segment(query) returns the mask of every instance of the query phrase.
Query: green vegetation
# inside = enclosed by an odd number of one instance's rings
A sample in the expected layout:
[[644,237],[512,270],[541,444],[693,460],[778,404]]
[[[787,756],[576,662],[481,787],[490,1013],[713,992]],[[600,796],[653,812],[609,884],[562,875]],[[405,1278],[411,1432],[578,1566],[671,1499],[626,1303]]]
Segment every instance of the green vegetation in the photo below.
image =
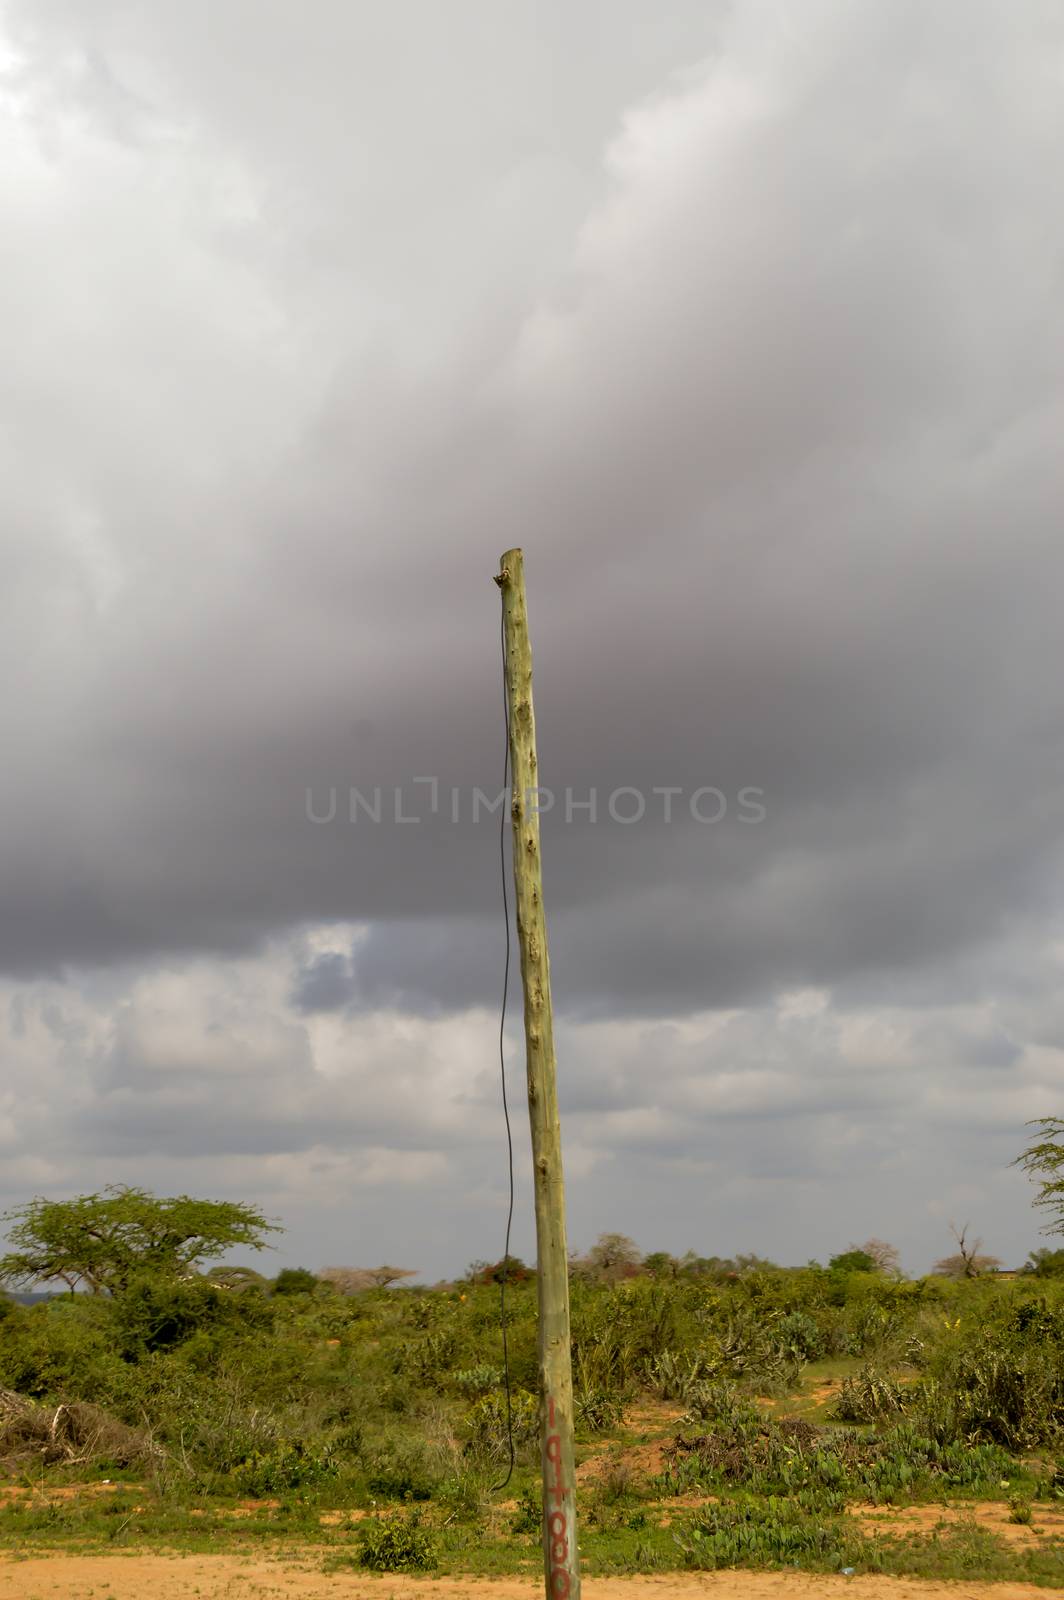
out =
[[[431,1289],[376,1285],[401,1269],[333,1269],[329,1281],[295,1268],[270,1281],[245,1268],[191,1274],[187,1252],[211,1259],[210,1206],[199,1204],[199,1233],[176,1244],[137,1225],[108,1238],[112,1285],[27,1306],[0,1301],[0,1466],[10,1485],[0,1507],[0,1542],[11,1545],[242,1542],[283,1538],[325,1548],[331,1561],[383,1570],[532,1571],[538,1566],[536,1294],[534,1276],[524,1265],[475,1265],[464,1282]],[[851,1247],[823,1266],[785,1269],[749,1258],[639,1256],[629,1240],[612,1234],[573,1266],[572,1301],[582,1551],[588,1571],[644,1571],[739,1564],[1025,1578],[1051,1586],[1064,1584],[1064,1555],[1052,1527],[1064,1525],[1064,1279],[1050,1271],[903,1280],[888,1246]],[[516,1474],[505,1492],[494,1489],[509,1457],[501,1343],[499,1280],[505,1273]],[[860,1507],[896,1514],[916,1505],[948,1519],[941,1529],[877,1529]],[[214,1228],[242,1226],[260,1242],[266,1223],[249,1208],[236,1208]],[[118,1197],[142,1218],[176,1205],[124,1190]],[[82,1281],[101,1280],[103,1255],[79,1253]],[[49,1220],[45,1201],[19,1213],[19,1228]],[[979,1522],[978,1502],[998,1505],[998,1523]],[[67,1221],[85,1217],[89,1202],[72,1202]]]

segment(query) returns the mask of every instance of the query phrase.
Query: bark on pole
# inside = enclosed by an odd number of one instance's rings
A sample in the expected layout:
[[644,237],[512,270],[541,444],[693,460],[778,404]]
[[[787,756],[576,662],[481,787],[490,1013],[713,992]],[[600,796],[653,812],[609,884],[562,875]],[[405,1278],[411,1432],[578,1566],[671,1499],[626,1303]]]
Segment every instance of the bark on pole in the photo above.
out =
[[516,912],[524,1004],[527,1082],[534,1173],[539,1324],[540,1408],[543,1481],[543,1541],[547,1600],[579,1600],[580,1585],[576,1522],[568,1258],[547,936],[543,904],[532,669],[522,550],[510,549],[501,558],[497,581],[502,593],[512,786],[511,809]]

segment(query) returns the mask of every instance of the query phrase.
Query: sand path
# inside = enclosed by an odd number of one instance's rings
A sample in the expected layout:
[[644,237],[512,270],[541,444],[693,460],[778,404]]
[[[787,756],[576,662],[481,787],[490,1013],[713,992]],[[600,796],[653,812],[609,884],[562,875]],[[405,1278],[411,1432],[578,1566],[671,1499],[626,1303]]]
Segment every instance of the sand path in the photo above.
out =
[[[412,1578],[347,1571],[323,1575],[319,1560],[213,1555],[170,1555],[133,1552],[119,1555],[0,1557],[0,1600],[188,1600],[374,1600],[536,1600],[543,1590],[533,1580],[513,1579]],[[800,1600],[847,1595],[854,1600],[1031,1600],[1048,1592],[1023,1583],[939,1582],[872,1576],[850,1578],[813,1574],[727,1572],[584,1580],[586,1600]]]

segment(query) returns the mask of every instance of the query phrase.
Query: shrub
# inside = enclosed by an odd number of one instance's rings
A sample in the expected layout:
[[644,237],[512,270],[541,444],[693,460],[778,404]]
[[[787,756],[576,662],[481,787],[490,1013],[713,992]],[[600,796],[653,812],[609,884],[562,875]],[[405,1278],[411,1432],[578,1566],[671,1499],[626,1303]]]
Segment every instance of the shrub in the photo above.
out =
[[493,1264],[477,1265],[471,1269],[473,1282],[479,1284],[492,1284],[499,1285],[504,1282],[508,1285],[527,1282],[531,1275],[528,1268],[520,1258],[512,1255]]
[[1064,1423],[1064,1315],[1037,1301],[1007,1307],[1005,1316],[980,1325],[960,1346],[947,1347],[914,1394],[914,1406],[935,1437],[994,1442],[1012,1451],[1022,1451],[1054,1438]]
[[740,1486],[767,1496],[789,1496],[805,1508],[841,1510],[848,1499],[865,1499],[884,1504],[936,1488],[994,1488],[1011,1469],[1011,1460],[998,1446],[941,1443],[921,1434],[913,1423],[901,1423],[873,1440],[842,1430],[830,1431],[796,1418],[771,1423],[737,1410],[729,1422],[719,1424],[713,1432],[693,1438],[679,1437],[665,1455],[674,1473],[685,1461],[698,1463],[685,1474],[688,1480]]
[[542,1526],[543,1513],[541,1492],[538,1483],[533,1482],[526,1485],[518,1495],[517,1511],[512,1524],[512,1532],[519,1534],[539,1534]]
[[89,1400],[107,1400],[122,1380],[122,1362],[116,1350],[110,1323],[110,1306],[82,1295],[40,1304],[29,1308],[16,1307],[4,1320],[0,1352],[0,1386],[36,1398],[68,1396]]
[[872,1273],[878,1270],[876,1260],[865,1250],[855,1247],[831,1258],[828,1263],[828,1271],[843,1273]]
[[[486,1460],[501,1461],[508,1456],[510,1431],[508,1425],[505,1395],[496,1393],[482,1397],[472,1406],[465,1422],[466,1447],[469,1452]],[[535,1397],[526,1391],[514,1390],[511,1395],[511,1425],[515,1451],[525,1449],[539,1438],[538,1403]]]
[[712,1421],[733,1429],[741,1426],[756,1427],[761,1423],[760,1413],[755,1405],[740,1394],[734,1383],[728,1380],[704,1380],[694,1384],[687,1397],[689,1411],[681,1422],[686,1424],[696,1421]]
[[460,1370],[453,1373],[452,1382],[459,1393],[470,1398],[476,1398],[500,1387],[503,1381],[502,1369],[482,1363],[474,1367]]
[[903,1412],[905,1399],[902,1387],[898,1382],[868,1365],[855,1376],[844,1379],[831,1414],[837,1420],[850,1423],[873,1423],[887,1417],[896,1417]]
[[785,1355],[800,1362],[814,1361],[824,1354],[825,1341],[817,1321],[808,1313],[801,1311],[793,1311],[782,1317],[775,1331],[776,1343]]
[[380,1499],[426,1501],[432,1498],[435,1482],[426,1463],[424,1445],[419,1442],[412,1444],[398,1444],[386,1446],[378,1456],[368,1476],[367,1485],[370,1494]]
[[696,1388],[711,1376],[717,1365],[702,1352],[678,1352],[671,1350],[663,1350],[652,1358],[648,1366],[646,1376],[661,1399],[686,1403]]
[[275,1316],[271,1307],[258,1295],[236,1293],[215,1287],[203,1280],[177,1281],[164,1278],[139,1277],[113,1301],[113,1319],[118,1347],[124,1359],[134,1361],[151,1352],[174,1348],[198,1333],[240,1335],[272,1331]]
[[594,1389],[579,1392],[575,1397],[576,1422],[589,1433],[600,1433],[617,1425],[624,1412],[623,1398],[607,1391]]
[[373,1570],[391,1572],[429,1569],[436,1565],[436,1547],[430,1532],[423,1527],[417,1514],[407,1517],[398,1512],[366,1520],[360,1527],[360,1564]]
[[766,1500],[725,1501],[708,1508],[689,1524],[677,1540],[689,1567],[711,1570],[739,1565],[758,1567],[842,1564],[851,1549],[839,1525],[810,1516],[791,1502],[770,1497]]
[[252,1453],[241,1465],[238,1472],[238,1482],[243,1492],[254,1498],[264,1498],[272,1494],[316,1486],[337,1475],[338,1466],[330,1451],[315,1452],[308,1449],[301,1440],[279,1444],[269,1451]]

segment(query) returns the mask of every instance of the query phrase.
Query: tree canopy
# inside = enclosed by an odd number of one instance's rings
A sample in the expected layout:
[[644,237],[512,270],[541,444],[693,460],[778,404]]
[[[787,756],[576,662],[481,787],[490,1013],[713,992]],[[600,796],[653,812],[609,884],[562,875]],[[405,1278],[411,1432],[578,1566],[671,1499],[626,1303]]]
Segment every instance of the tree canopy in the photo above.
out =
[[319,1287],[319,1277],[307,1268],[287,1268],[281,1270],[273,1282],[273,1293],[283,1295],[312,1293]]
[[1050,1219],[1042,1231],[1047,1234],[1064,1233],[1064,1120],[1055,1116],[1038,1120],[1029,1125],[1040,1128],[1042,1136],[1018,1157],[1016,1161],[1040,1187],[1034,1204],[1050,1211]]
[[254,1207],[243,1203],[199,1200],[186,1196],[159,1199],[144,1189],[112,1185],[102,1192],[60,1202],[39,1198],[5,1215],[11,1249],[0,1260],[0,1281],[22,1286],[60,1280],[72,1290],[83,1284],[94,1293],[120,1293],[138,1275],[178,1278],[192,1274],[200,1262],[216,1259],[236,1245],[257,1250],[266,1248],[265,1234],[279,1230]]
[[317,1273],[318,1280],[330,1285],[339,1292],[345,1294],[356,1294],[372,1288],[386,1288],[405,1279],[417,1276],[417,1269],[408,1269],[388,1264],[383,1264],[376,1267],[326,1266]]
[[829,1270],[835,1272],[874,1272],[878,1270],[874,1257],[865,1249],[852,1245],[848,1250],[830,1258],[828,1265]]
[[637,1272],[642,1260],[641,1254],[634,1242],[627,1236],[620,1233],[602,1233],[585,1257],[573,1256],[570,1261],[570,1270],[583,1277],[596,1281],[613,1282]]
[[1064,1277],[1064,1248],[1052,1249],[1042,1247],[1030,1252],[1027,1262],[1022,1270],[1026,1274],[1041,1278]]

